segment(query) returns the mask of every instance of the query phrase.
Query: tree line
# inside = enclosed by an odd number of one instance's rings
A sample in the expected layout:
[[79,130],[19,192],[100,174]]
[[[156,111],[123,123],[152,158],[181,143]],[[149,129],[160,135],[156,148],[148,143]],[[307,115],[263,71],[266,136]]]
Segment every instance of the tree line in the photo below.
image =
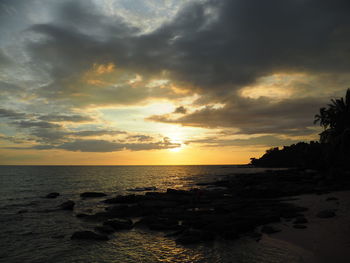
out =
[[257,159],[251,157],[251,164],[255,166],[264,167],[293,167],[302,168],[325,169],[335,169],[350,170],[350,89],[347,89],[346,94],[344,98],[332,99],[329,104],[325,107],[320,108],[319,113],[315,115],[314,123],[323,127],[323,131],[319,135],[319,141],[301,142],[280,148],[276,147],[267,150],[263,156]]

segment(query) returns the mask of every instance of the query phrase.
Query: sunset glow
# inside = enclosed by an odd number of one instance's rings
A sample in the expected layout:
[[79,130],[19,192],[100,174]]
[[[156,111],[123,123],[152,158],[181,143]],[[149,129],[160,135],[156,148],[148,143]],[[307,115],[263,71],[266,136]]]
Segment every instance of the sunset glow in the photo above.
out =
[[[259,156],[268,148],[317,139],[321,128],[313,126],[313,116],[329,99],[343,94],[350,80],[348,72],[347,27],[331,22],[342,18],[329,18],[328,30],[322,30],[307,17],[308,12],[302,13],[298,19],[308,34],[299,34],[300,25],[286,15],[277,16],[278,12],[270,12],[276,8],[266,4],[252,9],[243,1],[238,1],[236,6],[228,0],[218,4],[213,1],[186,0],[182,1],[94,1],[4,1],[0,6],[1,21],[0,30],[0,88],[1,96],[0,119],[0,164],[228,164],[248,163],[250,158]],[[305,7],[299,2],[279,11],[293,10],[297,13]],[[252,33],[250,26],[262,28],[258,34]],[[327,42],[320,46],[314,39],[323,39]],[[234,15],[228,10],[237,10]]]

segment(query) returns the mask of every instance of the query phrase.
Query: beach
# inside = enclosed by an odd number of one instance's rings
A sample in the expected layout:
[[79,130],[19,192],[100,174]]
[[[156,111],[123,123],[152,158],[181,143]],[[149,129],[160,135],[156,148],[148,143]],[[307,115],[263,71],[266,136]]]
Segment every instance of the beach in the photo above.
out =
[[[297,229],[293,228],[291,221],[287,222],[285,220],[275,225],[283,231],[272,235],[273,238],[287,242],[303,249],[302,256],[309,259],[304,261],[309,262],[308,260],[314,260],[311,262],[323,263],[335,262],[340,263],[344,263],[349,262],[350,256],[350,191],[338,191],[316,196],[315,194],[296,196],[297,200],[293,201],[294,204],[309,208],[309,210],[305,212],[305,216],[309,221],[306,229]],[[321,211],[334,209],[337,216],[330,218],[320,218],[315,215]]]

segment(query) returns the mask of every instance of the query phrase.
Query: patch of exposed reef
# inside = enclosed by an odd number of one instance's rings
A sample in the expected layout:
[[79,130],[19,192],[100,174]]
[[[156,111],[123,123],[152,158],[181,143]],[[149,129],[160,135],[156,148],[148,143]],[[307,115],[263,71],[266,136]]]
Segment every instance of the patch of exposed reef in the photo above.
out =
[[[87,231],[79,231],[74,233],[71,238],[75,239],[108,240],[113,233],[119,231],[127,231],[133,228],[148,229],[152,231],[164,231],[166,236],[174,239],[181,244],[189,244],[212,240],[219,238],[231,240],[236,239],[244,235],[249,235],[258,241],[262,233],[271,234],[281,231],[270,224],[286,220],[293,222],[293,227],[297,229],[306,229],[308,220],[303,213],[309,208],[297,206],[288,201],[294,200],[296,195],[313,193],[322,194],[332,191],[350,189],[350,180],[342,178],[337,180],[329,179],[315,171],[309,170],[280,170],[254,174],[236,175],[221,181],[198,184],[198,188],[189,190],[181,190],[169,189],[165,192],[157,192],[153,191],[139,194],[118,195],[101,201],[106,205],[105,210],[97,213],[76,213],[78,219],[96,223],[94,229]],[[330,218],[336,216],[335,211],[321,211],[317,216],[321,218]],[[105,196],[100,193],[99,197]]]

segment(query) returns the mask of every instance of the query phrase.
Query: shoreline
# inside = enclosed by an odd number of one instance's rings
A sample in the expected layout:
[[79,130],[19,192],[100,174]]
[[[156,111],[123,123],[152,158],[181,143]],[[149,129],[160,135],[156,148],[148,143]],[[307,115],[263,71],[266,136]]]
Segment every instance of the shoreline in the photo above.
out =
[[[272,235],[273,238],[295,245],[311,253],[316,263],[344,263],[349,262],[350,256],[350,190],[345,191],[335,191],[321,195],[309,194],[297,196],[298,200],[290,201],[297,205],[301,205],[310,208],[305,212],[305,216],[309,221],[306,229],[298,229],[292,228],[291,222],[281,222],[274,225],[283,231]],[[335,217],[329,218],[320,218],[316,216],[319,211],[334,209],[336,213]],[[337,198],[337,200],[328,200],[330,199]]]
[[[92,198],[98,198],[96,204],[103,204],[104,209],[93,213],[81,213],[74,209],[74,201],[68,201],[61,204],[59,209],[75,211],[72,213],[80,220],[88,222],[91,228],[81,231],[76,231],[72,233],[71,239],[78,239],[106,241],[113,237],[115,232],[128,231],[133,228],[142,229],[163,233],[165,237],[173,240],[181,246],[196,245],[202,242],[211,242],[215,240],[235,240],[245,237],[262,243],[269,242],[274,245],[289,250],[299,256],[301,262],[327,262],[344,263],[350,256],[348,247],[350,243],[350,229],[347,223],[350,219],[350,180],[346,178],[336,178],[330,179],[316,171],[295,169],[284,170],[269,170],[261,173],[241,174],[225,177],[218,181],[197,184],[198,188],[187,190],[168,189],[164,192],[158,192],[152,187],[129,189],[130,194],[113,196],[97,192],[87,192],[79,194],[82,201]],[[56,196],[60,193],[52,193],[47,196]]]

